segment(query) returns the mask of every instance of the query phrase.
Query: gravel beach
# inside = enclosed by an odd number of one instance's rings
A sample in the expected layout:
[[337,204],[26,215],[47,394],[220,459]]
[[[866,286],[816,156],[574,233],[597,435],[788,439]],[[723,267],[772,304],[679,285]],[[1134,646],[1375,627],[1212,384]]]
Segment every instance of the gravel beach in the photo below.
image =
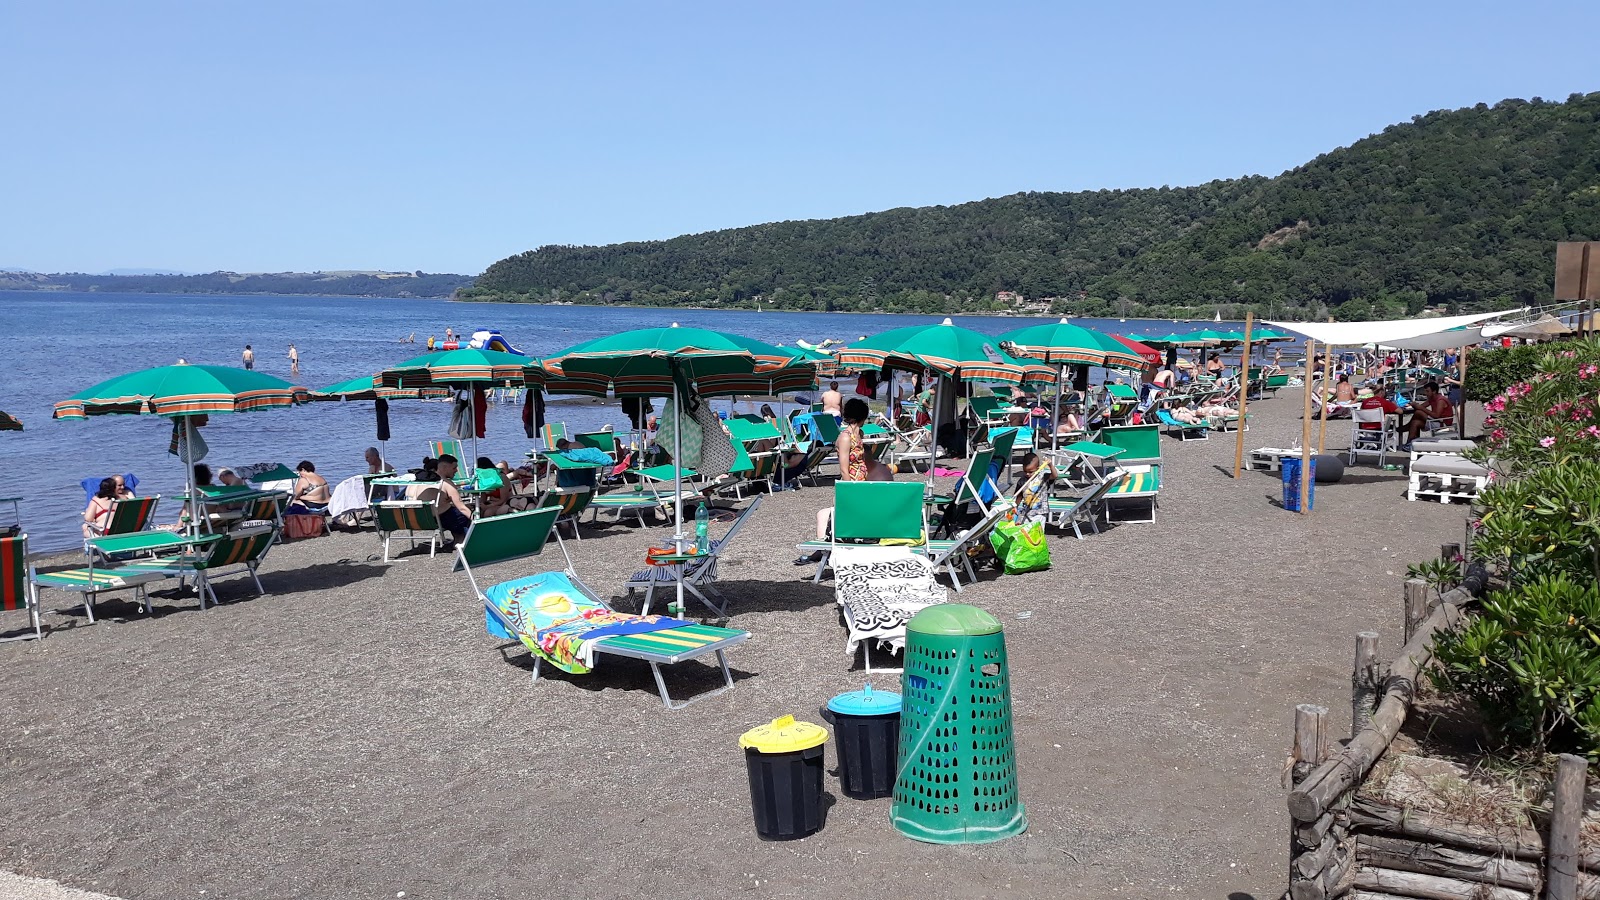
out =
[[[824,486],[769,496],[730,551],[720,575],[735,626],[753,637],[729,654],[738,687],[680,711],[663,710],[645,665],[609,659],[590,676],[553,675],[531,685],[528,653],[485,634],[482,611],[449,557],[412,554],[385,566],[372,533],[305,540],[275,548],[261,572],[268,596],[250,597],[247,578],[219,582],[223,605],[200,613],[194,599],[159,601],[150,616],[115,594],[101,603],[101,622],[88,626],[60,592],[45,593],[47,638],[2,646],[5,793],[0,868],[126,898],[509,898],[534,896],[971,897],[1280,897],[1286,884],[1286,815],[1280,783],[1296,702],[1318,702],[1346,717],[1353,634],[1377,629],[1389,654],[1400,645],[1402,572],[1461,536],[1466,507],[1404,501],[1404,474],[1364,465],[1319,492],[1313,516],[1278,509],[1278,476],[1248,472],[1232,481],[1233,435],[1201,442],[1166,440],[1158,522],[1117,526],[1084,541],[1052,534],[1050,572],[984,578],[954,599],[983,607],[1004,622],[1010,660],[1020,785],[1030,825],[1025,835],[987,846],[943,847],[910,842],[888,825],[889,800],[850,801],[830,774],[826,828],[801,842],[763,843],[754,833],[739,733],[787,712],[817,722],[826,699],[866,680],[845,650],[831,583],[791,563],[832,491]],[[610,597],[667,531],[599,523],[566,543],[580,577]],[[1300,394],[1288,390],[1255,405],[1246,447],[1289,446],[1299,434]],[[677,696],[717,684],[715,669],[690,662],[666,670]],[[489,570],[506,578],[562,563],[553,545],[542,558]],[[1346,447],[1350,424],[1330,423],[1328,448]]]

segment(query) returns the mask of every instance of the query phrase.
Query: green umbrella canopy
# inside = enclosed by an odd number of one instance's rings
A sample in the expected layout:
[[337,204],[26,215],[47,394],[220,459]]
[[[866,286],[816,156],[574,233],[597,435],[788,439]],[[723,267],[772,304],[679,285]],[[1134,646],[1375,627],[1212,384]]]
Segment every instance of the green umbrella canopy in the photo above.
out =
[[1154,347],[1162,349],[1177,347],[1190,348],[1214,347],[1221,342],[1214,338],[1197,337],[1191,333],[1174,334],[1145,336],[1139,335],[1128,335],[1129,338]]
[[24,430],[21,421],[15,417],[0,410],[0,431],[20,431]]
[[288,406],[306,401],[309,395],[305,388],[264,373],[232,367],[193,365],[172,365],[143,370],[112,378],[55,404],[54,419],[75,419],[108,414],[153,414],[166,417],[243,412]]
[[953,324],[947,317],[941,323],[898,328],[865,338],[839,350],[835,356],[842,364],[906,370],[934,369],[944,375],[968,381],[998,381],[1016,384],[1030,377],[1026,361],[1016,359],[1000,351],[994,338]]
[[309,399],[313,401],[328,401],[349,400],[358,401],[382,399],[413,399],[421,397],[449,397],[452,392],[449,388],[440,386],[423,387],[414,389],[380,386],[375,386],[374,382],[380,376],[362,376],[310,392]]
[[1108,334],[1072,324],[1065,318],[1058,322],[1036,325],[1014,330],[1001,335],[996,339],[1004,350],[1013,356],[1035,359],[1051,364],[1074,364],[1142,370],[1146,364],[1141,358]]
[[798,362],[800,354],[792,348],[781,348],[737,335],[696,328],[681,327],[675,323],[669,327],[638,329],[583,342],[544,359],[550,392],[602,395],[613,391],[620,396],[670,396],[675,373],[683,379],[682,388],[692,382],[700,394],[710,396],[803,389],[783,386],[790,383],[809,384],[815,380],[812,365]]
[[486,349],[463,348],[455,350],[428,353],[386,368],[371,380],[373,386],[417,388],[433,385],[460,385],[481,384],[514,387],[535,386],[543,383],[545,373],[538,359],[521,355]]

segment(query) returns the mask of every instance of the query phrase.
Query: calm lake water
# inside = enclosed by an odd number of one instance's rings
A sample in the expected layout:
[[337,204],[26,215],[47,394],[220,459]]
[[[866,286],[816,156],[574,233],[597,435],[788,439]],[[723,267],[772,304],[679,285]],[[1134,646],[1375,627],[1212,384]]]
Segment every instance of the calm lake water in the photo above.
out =
[[[53,422],[52,403],[118,374],[176,362],[238,366],[244,345],[254,346],[257,369],[289,379],[287,345],[295,342],[301,358],[300,383],[314,389],[375,371],[425,351],[427,336],[497,328],[521,351],[537,357],[585,340],[630,329],[679,323],[738,333],[772,343],[852,338],[942,317],[880,315],[573,307],[337,297],[221,296],[0,291],[0,409],[22,418],[26,431],[0,433],[0,497],[22,496],[21,518],[33,551],[71,548],[81,541],[78,523],[85,504],[80,479],[130,471],[140,478],[140,495],[180,493],[184,467],[166,451],[171,425],[155,416],[112,416]],[[342,402],[214,418],[205,431],[211,467],[311,459],[332,483],[363,470],[362,451],[375,442],[372,403]],[[390,462],[403,468],[420,464],[427,441],[445,437],[449,404],[399,401],[391,404]],[[518,406],[493,405],[479,452],[495,459],[519,460],[531,447],[522,430]],[[615,401],[557,400],[550,405],[548,418],[588,430],[609,424],[625,431],[628,422]],[[956,317],[960,325],[991,335],[1021,327],[1033,320],[1011,317]],[[1173,323],[1082,319],[1078,324],[1114,331],[1173,330]],[[178,515],[178,503],[163,504],[157,519],[168,522]],[[9,505],[0,506],[0,524],[9,523]],[[418,344],[398,343],[414,331]]]

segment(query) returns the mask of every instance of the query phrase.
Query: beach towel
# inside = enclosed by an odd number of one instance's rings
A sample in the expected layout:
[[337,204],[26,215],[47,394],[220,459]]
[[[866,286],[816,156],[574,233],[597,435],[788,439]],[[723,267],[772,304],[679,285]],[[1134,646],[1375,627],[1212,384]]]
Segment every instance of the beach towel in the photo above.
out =
[[680,453],[679,464],[684,468],[699,469],[703,436],[699,423],[692,415],[685,413],[680,415],[680,409],[669,398],[664,406],[656,436],[657,445],[671,455],[676,445]]
[[919,610],[948,600],[946,589],[936,583],[934,570],[928,560],[903,547],[867,546],[840,546],[835,548],[831,559],[835,572],[836,599],[850,623],[846,651],[853,655],[862,640],[875,640],[893,652],[898,652],[904,645],[906,624]]
[[[199,426],[204,423],[194,421],[195,417],[181,417],[173,420],[173,428],[168,450],[169,454],[179,457],[183,462],[191,464],[203,460],[210,450],[200,433]],[[188,426],[189,433],[186,441],[184,433],[185,426]]]
[[368,510],[368,496],[364,477],[358,475],[345,479],[337,484],[332,492],[328,506],[329,515],[336,518],[348,513]]
[[[86,493],[85,503],[91,502],[98,490],[100,482],[107,476],[91,476],[80,481],[80,485]],[[125,486],[130,493],[136,492],[139,479],[131,473],[125,473],[123,477]]]
[[687,622],[663,616],[640,616],[616,612],[588,597],[563,572],[546,572],[513,580],[490,587],[485,596],[516,628],[515,634],[507,630],[493,615],[486,612],[486,630],[493,636],[519,640],[532,651],[562,670],[572,674],[586,674],[593,666],[594,645],[605,637],[665,630],[686,626]]

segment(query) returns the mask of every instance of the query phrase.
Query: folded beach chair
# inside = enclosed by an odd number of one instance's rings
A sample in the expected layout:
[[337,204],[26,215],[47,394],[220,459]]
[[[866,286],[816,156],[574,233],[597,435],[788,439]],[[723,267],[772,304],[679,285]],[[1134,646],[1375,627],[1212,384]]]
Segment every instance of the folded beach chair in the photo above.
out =
[[[860,646],[865,670],[871,672],[870,641],[897,654],[904,644],[906,622],[921,609],[948,600],[947,591],[935,582],[935,568],[926,555],[926,526],[923,510],[923,485],[917,482],[845,482],[835,485],[835,506],[830,555],[835,573],[835,595],[847,628],[846,654],[851,658]],[[901,546],[885,545],[885,541],[906,542]]]
[[[718,562],[754,512],[761,505],[763,498],[758,495],[742,512],[721,538],[711,541],[708,552],[705,556],[683,565],[681,575],[685,589],[718,616],[727,616],[727,602],[713,586],[718,577]],[[674,592],[679,573],[677,566],[651,566],[633,574],[624,586],[631,601],[636,591],[644,591],[644,597],[640,607],[641,614],[649,614],[655,591]]]
[[[586,587],[570,569],[534,574],[495,584],[479,583],[488,566],[539,555],[553,531],[559,510],[552,507],[475,520],[457,551],[457,567],[466,572],[475,597],[484,605],[487,631],[494,636],[519,640],[534,657],[533,681],[537,682],[542,665],[547,662],[568,673],[582,675],[597,667],[604,655],[639,659],[649,664],[664,706],[673,710],[734,687],[724,652],[748,639],[748,632],[695,624],[662,616],[638,616],[615,612]],[[659,668],[708,655],[714,655],[723,674],[724,686],[681,703],[673,703]]]
[[997,499],[988,509],[980,521],[959,533],[952,539],[932,539],[927,541],[926,554],[935,573],[947,573],[958,595],[962,590],[961,576],[964,572],[969,582],[977,582],[977,574],[971,563],[970,550],[986,540],[997,524],[1012,508],[1012,503],[1003,499]]
[[27,534],[20,534],[15,536],[0,538],[0,611],[27,613],[31,634],[25,632],[17,636],[0,638],[0,642],[42,638],[42,628],[37,591],[29,576]]
[[1095,533],[1099,533],[1098,521],[1100,508],[1107,493],[1122,479],[1123,471],[1119,467],[1105,474],[1076,497],[1052,497],[1045,502],[1046,522],[1060,529],[1071,527],[1078,541],[1084,539],[1082,527],[1086,525]]
[[1111,523],[1113,510],[1131,507],[1143,507],[1148,503],[1149,518],[1124,520],[1151,523],[1155,521],[1158,495],[1160,484],[1160,467],[1155,465],[1131,465],[1123,468],[1120,475],[1114,479],[1104,494],[1107,521]]
[[234,574],[248,574],[255,584],[258,596],[266,594],[257,574],[260,563],[273,545],[276,529],[271,524],[235,530],[221,537],[193,554],[137,560],[119,568],[123,574],[145,572],[194,581],[204,610],[208,596],[213,606],[219,602],[210,583],[216,578]]
[[986,481],[991,491],[997,491],[989,475],[993,454],[992,450],[986,449],[972,453],[968,460],[967,468],[956,484],[956,493],[952,495],[936,495],[928,499],[930,503],[942,507],[953,503],[958,504],[977,502],[982,512],[987,513],[989,506],[982,500]]
[[634,514],[641,528],[648,525],[644,517],[645,512],[665,507],[670,509],[671,496],[652,490],[636,490],[627,488],[604,494],[598,494],[591,497],[588,508],[591,513],[591,522],[598,522],[600,511],[608,511],[614,514],[616,522],[621,522],[624,516],[630,513]]
[[1159,465],[1163,459],[1158,424],[1110,426],[1100,429],[1096,440],[1109,446],[1122,449],[1124,453],[1116,461],[1123,466],[1143,464]]
[[381,501],[372,505],[376,529],[384,548],[383,562],[391,562],[390,552],[391,540],[403,531],[413,549],[421,540],[428,543],[431,559],[443,541],[442,528],[438,520],[436,507],[438,488],[430,488],[421,492],[420,498],[413,500]]
[[1192,440],[1209,440],[1209,429],[1207,425],[1186,423],[1175,418],[1168,409],[1157,409],[1155,413],[1158,420],[1165,430],[1167,434],[1175,436],[1181,441]]

